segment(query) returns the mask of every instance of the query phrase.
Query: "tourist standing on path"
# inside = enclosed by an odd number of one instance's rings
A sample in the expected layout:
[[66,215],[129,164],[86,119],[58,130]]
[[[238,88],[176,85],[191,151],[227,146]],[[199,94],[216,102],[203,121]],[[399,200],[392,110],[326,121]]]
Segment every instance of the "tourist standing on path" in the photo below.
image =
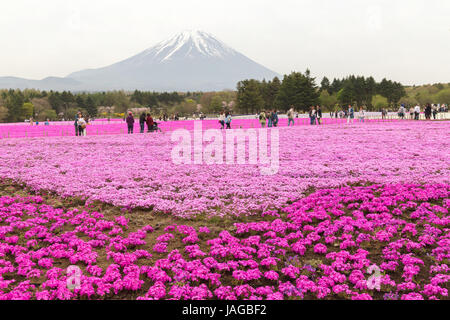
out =
[[276,110],[274,110],[272,114],[272,121],[273,127],[277,127],[278,122],[279,118],[278,120],[278,115]]
[[79,136],[86,136],[86,131],[87,123],[81,112],[80,111],[78,121],[77,121],[79,132]]
[[129,114],[126,119],[126,121],[128,129],[128,134],[133,134],[134,124],[135,121],[134,118],[131,111],[130,113],[129,111]]
[[140,116],[139,120],[140,128],[140,133],[144,133],[145,129],[146,118],[146,114],[144,111]]
[[431,104],[428,103],[426,106],[424,111],[426,120],[431,120],[431,115],[432,111]]
[[363,107],[360,107],[359,113],[358,117],[359,115],[359,120],[360,122],[364,122],[365,118],[365,109],[364,111]]
[[232,120],[231,115],[229,112],[226,116],[225,122],[226,124],[226,129],[231,129],[231,122]]
[[154,121],[150,113],[147,113],[146,120],[147,128],[147,132],[149,132],[153,131]]
[[78,112],[75,117],[75,121],[74,123],[76,136],[80,135],[79,134],[78,120],[80,115],[80,112]]
[[259,121],[260,123],[262,128],[264,128],[266,124],[266,118],[267,120],[266,115],[264,109],[259,115]]
[[418,105],[416,105],[414,109],[415,120],[419,120],[420,112],[420,106]]
[[273,125],[273,113],[274,112],[270,111],[267,116],[268,118],[268,127],[272,127]]
[[436,116],[438,112],[438,106],[435,104],[433,104],[432,109],[433,119],[436,120]]
[[414,118],[414,109],[412,106],[409,111],[410,115],[410,119],[413,120]]
[[289,127],[291,123],[291,121],[293,126],[295,125],[294,118],[294,110],[292,105],[287,114],[288,118],[288,125]]
[[226,116],[224,112],[222,112],[219,116],[219,122],[221,126],[221,129],[224,129],[225,125],[225,122]]
[[399,109],[398,114],[399,118],[404,119],[406,111],[405,106],[404,108],[404,104],[403,103]]
[[354,110],[352,106],[350,104],[348,108],[347,119],[347,123],[353,123],[354,121]]
[[317,124],[319,125],[321,124],[322,112],[321,107],[318,105],[316,108],[316,112]]
[[310,123],[311,125],[315,125],[315,123],[316,111],[314,106],[311,106],[310,109],[309,113]]

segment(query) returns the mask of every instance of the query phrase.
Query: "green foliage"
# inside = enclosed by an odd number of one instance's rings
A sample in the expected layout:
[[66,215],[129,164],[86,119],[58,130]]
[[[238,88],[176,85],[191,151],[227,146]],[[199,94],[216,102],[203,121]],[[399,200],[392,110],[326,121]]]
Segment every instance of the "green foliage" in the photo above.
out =
[[281,83],[278,77],[276,77],[271,81],[267,82],[264,80],[261,84],[261,91],[262,97],[264,101],[264,109],[269,110],[269,109],[273,109],[277,95],[278,95],[281,85]]
[[178,113],[180,117],[181,116],[191,116],[195,113],[197,108],[197,104],[194,100],[190,99],[186,99],[178,105],[171,108],[170,111],[171,114],[175,114]]
[[389,102],[387,98],[383,96],[379,95],[375,95],[372,99],[372,104],[374,108],[376,111],[380,111],[382,108],[386,108],[389,104]]
[[406,95],[406,92],[404,88],[401,84],[397,82],[393,82],[389,80],[383,79],[377,87],[377,93],[387,98],[389,105],[392,106],[398,103],[399,100]]
[[275,101],[276,107],[280,110],[287,111],[292,104],[295,109],[305,111],[309,110],[309,107],[317,104],[319,100],[319,95],[317,87],[315,83],[315,79],[310,76],[310,71],[306,70],[305,74],[298,72],[293,72],[289,75],[284,76],[280,89]]
[[34,111],[34,107],[32,103],[28,102],[27,102],[22,105],[21,113],[21,117],[24,117],[22,118],[27,119],[33,116]]
[[[65,115],[64,113],[64,117],[66,120],[71,119],[75,119],[75,117],[79,109],[75,108],[69,108],[68,110],[67,108]],[[85,114],[84,108],[79,110],[83,111],[83,114]]]
[[97,107],[95,104],[94,99],[90,96],[89,96],[86,101],[86,103],[85,107],[87,112],[90,117],[96,117],[97,115]]
[[8,114],[7,121],[9,122],[13,122],[22,121],[24,120],[23,116],[22,118],[23,112],[22,108],[25,101],[25,97],[23,93],[19,90],[9,90],[5,104],[7,109],[8,109]]
[[53,109],[47,109],[40,113],[37,119],[40,121],[44,121],[48,119],[51,121],[59,120],[58,119],[58,117],[56,113]]
[[334,110],[334,107],[338,101],[337,96],[337,94],[330,95],[328,91],[325,89],[323,90],[322,90],[319,98],[319,102],[321,106],[325,107],[325,109],[323,111],[327,110],[328,111]]
[[5,121],[8,117],[8,109],[6,107],[2,106],[0,106],[0,122],[1,122]]
[[248,80],[244,80],[237,83],[237,110],[243,113],[254,113],[260,110],[264,107],[264,101],[262,95],[261,88],[261,84],[259,81],[252,79]]
[[329,94],[333,93],[332,92],[331,84],[328,78],[326,77],[324,77],[321,82],[321,90],[322,92],[325,91]]
[[438,103],[450,105],[450,88],[448,88],[442,90],[435,95],[435,97],[434,101],[435,101]]

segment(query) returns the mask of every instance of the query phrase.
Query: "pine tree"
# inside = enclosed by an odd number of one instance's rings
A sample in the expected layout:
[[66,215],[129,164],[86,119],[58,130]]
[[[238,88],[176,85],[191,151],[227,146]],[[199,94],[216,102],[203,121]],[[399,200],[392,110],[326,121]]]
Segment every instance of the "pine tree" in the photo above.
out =
[[88,96],[87,100],[86,101],[86,110],[90,117],[96,117],[97,115],[97,108],[93,99],[91,96]]
[[304,74],[297,72],[293,72],[289,75],[285,75],[281,84],[275,103],[278,109],[286,111],[293,105],[297,109],[307,111],[310,106],[318,104],[319,98],[319,93],[315,84],[315,79],[311,77],[309,70],[307,70]]
[[248,113],[252,113],[259,112],[264,106],[264,102],[261,91],[261,84],[259,81],[252,79],[246,80],[238,82],[237,89],[237,108],[242,112]]

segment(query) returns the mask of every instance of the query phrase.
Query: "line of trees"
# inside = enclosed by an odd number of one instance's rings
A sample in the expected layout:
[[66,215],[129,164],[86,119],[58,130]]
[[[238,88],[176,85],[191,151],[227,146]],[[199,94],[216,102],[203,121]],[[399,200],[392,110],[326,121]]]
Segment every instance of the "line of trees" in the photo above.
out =
[[306,70],[305,74],[298,72],[293,72],[289,75],[285,75],[281,82],[277,76],[271,81],[260,81],[252,79],[240,81],[237,85],[237,111],[241,113],[255,113],[264,110],[278,109],[276,110],[287,111],[292,104],[296,109],[306,111],[312,105],[318,104],[319,100],[319,90],[315,83],[315,79],[311,76],[310,71]]
[[307,69],[305,73],[295,72],[284,76],[282,80],[276,77],[270,81],[249,79],[238,82],[236,91],[204,92],[156,92],[140,91],[128,92],[120,91],[81,93],[45,91],[31,89],[21,90],[0,90],[0,122],[21,122],[32,117],[38,121],[63,119],[73,119],[79,110],[91,117],[123,117],[127,110],[145,108],[158,117],[164,114],[171,116],[177,113],[179,117],[191,116],[200,112],[209,115],[217,115],[225,109],[232,110],[234,114],[253,114],[262,110],[276,110],[287,111],[292,104],[299,111],[307,111],[310,106],[320,104],[326,112],[350,104],[357,106],[366,106],[367,110],[378,110],[401,103],[411,106],[418,104],[433,103],[450,104],[450,84],[438,84],[408,87],[404,87],[399,83],[384,79],[378,83],[372,77],[352,76],[331,81],[325,77],[318,85]]
[[0,122],[20,122],[32,118],[39,121],[65,119],[74,119],[77,112],[81,111],[90,117],[123,117],[128,110],[137,109],[146,109],[156,116],[166,114],[170,116],[176,114],[180,117],[191,116],[195,113],[203,112],[209,114],[219,113],[225,107],[232,108],[237,94],[233,91],[211,92],[188,92],[184,93],[174,92],[150,92],[137,90],[133,92],[115,91],[105,92],[81,93],[46,91],[41,91],[32,89],[18,90],[0,90]]
[[276,109],[282,111],[287,111],[292,104],[297,110],[307,112],[311,106],[319,104],[329,110],[335,110],[336,107],[351,104],[357,106],[365,106],[370,110],[393,106],[406,94],[403,84],[385,79],[378,83],[371,77],[356,76],[352,75],[343,79],[335,79],[331,82],[325,76],[321,81],[320,86],[316,85],[315,80],[307,69],[305,73],[295,72],[285,76],[281,82],[277,77],[269,81],[260,81],[252,79],[240,81],[237,86],[237,111],[244,113],[255,113],[264,110]]

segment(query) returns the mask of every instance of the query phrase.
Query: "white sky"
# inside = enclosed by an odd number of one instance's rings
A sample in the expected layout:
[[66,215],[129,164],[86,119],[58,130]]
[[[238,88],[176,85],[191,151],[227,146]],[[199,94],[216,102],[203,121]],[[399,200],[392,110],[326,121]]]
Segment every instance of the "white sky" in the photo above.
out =
[[129,57],[185,29],[198,29],[211,33],[224,42],[252,59],[281,74],[309,69],[320,80],[325,74],[330,78],[345,76],[349,74],[372,75],[378,80],[385,77],[407,84],[419,84],[439,82],[450,82],[450,0],[229,0],[225,1],[209,0],[40,0],[1,0],[0,11],[0,76],[15,76],[33,79],[39,79],[49,76],[63,76],[82,69],[102,67]]

